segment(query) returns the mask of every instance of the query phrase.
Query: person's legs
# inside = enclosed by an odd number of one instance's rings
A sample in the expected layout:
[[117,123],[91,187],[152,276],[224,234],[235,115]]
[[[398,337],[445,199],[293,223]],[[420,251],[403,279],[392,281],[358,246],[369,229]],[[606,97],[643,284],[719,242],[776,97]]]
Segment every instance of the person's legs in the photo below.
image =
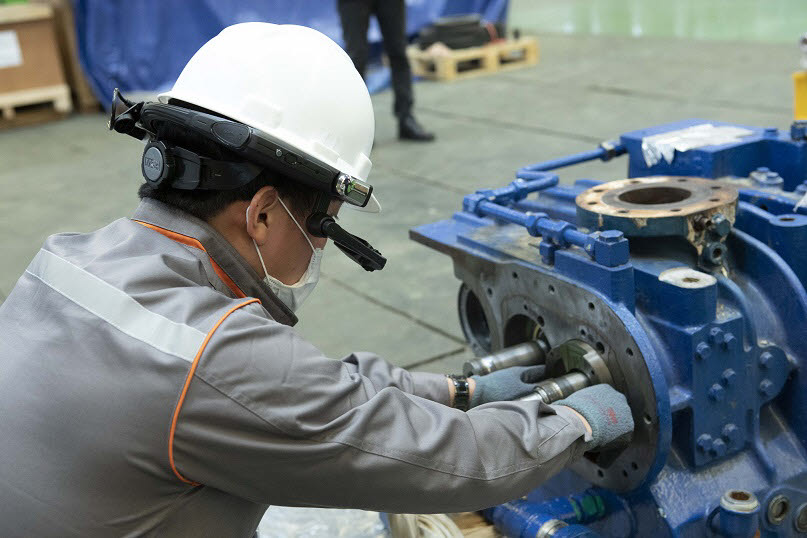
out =
[[364,77],[368,57],[369,45],[367,39],[367,33],[372,0],[338,0],[338,9],[341,21],[346,50],[358,72]]
[[384,49],[389,59],[392,76],[392,84],[395,98],[394,103],[394,114],[399,120],[411,114],[413,102],[412,81],[411,71],[406,53],[407,40],[406,35],[406,9],[404,0],[380,0],[375,3],[375,13],[378,20],[383,40]]
[[394,95],[394,104],[393,111],[399,122],[399,138],[421,141],[429,141],[434,139],[434,135],[424,130],[415,119],[412,113],[413,101],[412,78],[410,66],[406,53],[407,42],[406,35],[406,9],[404,0],[375,0],[374,7],[382,35],[384,47],[390,62]]

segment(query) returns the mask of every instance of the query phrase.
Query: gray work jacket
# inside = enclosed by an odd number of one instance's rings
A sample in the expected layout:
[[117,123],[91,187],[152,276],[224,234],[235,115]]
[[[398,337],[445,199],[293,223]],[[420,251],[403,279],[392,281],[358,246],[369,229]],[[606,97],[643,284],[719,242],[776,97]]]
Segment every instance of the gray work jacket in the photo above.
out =
[[229,244],[207,224],[159,202],[145,200],[132,219],[122,218],[91,234],[57,234],[47,240],[0,309],[0,535],[4,537],[99,537],[124,536],[251,537],[268,505],[346,507],[395,512],[446,512],[478,509],[519,497],[558,471],[583,451],[584,426],[565,409],[536,402],[506,402],[483,405],[466,413],[447,407],[448,391],[443,375],[406,372],[369,353],[355,353],[341,360],[329,359],[292,329],[296,319]]

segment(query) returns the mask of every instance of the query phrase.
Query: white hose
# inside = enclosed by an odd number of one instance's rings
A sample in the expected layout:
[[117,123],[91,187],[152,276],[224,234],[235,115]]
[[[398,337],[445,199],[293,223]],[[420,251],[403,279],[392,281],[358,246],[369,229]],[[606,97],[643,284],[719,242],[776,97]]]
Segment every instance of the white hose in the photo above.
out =
[[392,538],[463,538],[463,534],[457,525],[447,516],[443,514],[389,514],[389,521]]

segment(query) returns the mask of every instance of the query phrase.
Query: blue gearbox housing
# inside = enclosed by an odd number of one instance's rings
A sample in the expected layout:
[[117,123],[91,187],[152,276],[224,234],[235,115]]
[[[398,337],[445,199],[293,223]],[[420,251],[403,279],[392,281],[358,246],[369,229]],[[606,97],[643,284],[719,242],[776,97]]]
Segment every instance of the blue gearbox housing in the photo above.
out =
[[[485,512],[508,536],[792,536],[807,535],[807,297],[807,208],[797,207],[807,184],[807,144],[804,123],[795,123],[790,132],[698,120],[690,120],[630,132],[591,151],[522,168],[506,187],[481,190],[464,198],[462,210],[449,219],[413,228],[411,238],[450,256],[460,284],[459,317],[468,343],[478,356],[537,341],[553,385],[536,396],[549,402],[590,383],[609,382],[628,397],[636,428],[629,445],[589,454],[527,497]],[[560,186],[553,170],[596,159],[607,160],[620,155],[628,156],[628,178],[609,182],[578,180],[571,186]]]

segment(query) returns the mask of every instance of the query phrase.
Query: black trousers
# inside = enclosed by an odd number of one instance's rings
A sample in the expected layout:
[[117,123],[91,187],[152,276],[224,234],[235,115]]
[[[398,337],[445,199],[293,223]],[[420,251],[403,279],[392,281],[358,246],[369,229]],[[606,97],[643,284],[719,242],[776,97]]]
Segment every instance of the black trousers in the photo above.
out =
[[370,14],[374,14],[378,20],[383,40],[383,45],[390,62],[394,95],[394,113],[399,120],[410,114],[413,104],[412,78],[409,63],[405,51],[407,44],[405,28],[406,14],[404,0],[338,0],[338,9],[343,30],[343,37],[346,44],[346,50],[360,74],[364,76],[369,50],[367,35]]

